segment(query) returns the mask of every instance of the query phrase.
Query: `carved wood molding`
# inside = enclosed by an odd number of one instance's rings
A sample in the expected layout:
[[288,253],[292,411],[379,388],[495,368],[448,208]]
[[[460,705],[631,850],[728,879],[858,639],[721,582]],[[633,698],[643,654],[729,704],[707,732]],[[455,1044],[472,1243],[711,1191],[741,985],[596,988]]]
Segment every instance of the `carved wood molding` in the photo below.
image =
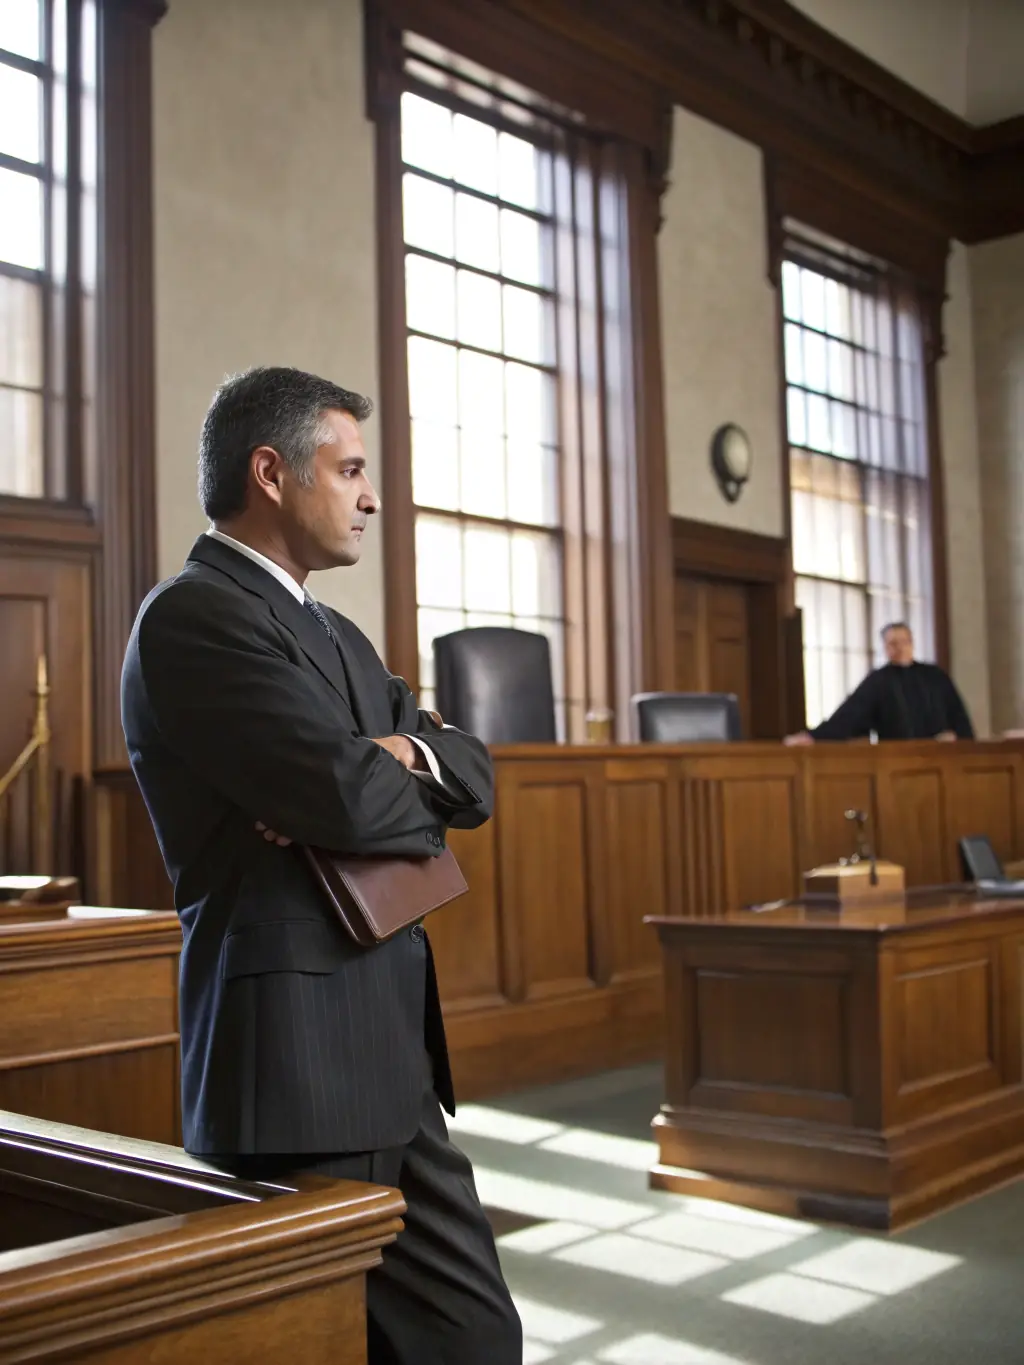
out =
[[974,128],[839,39],[782,0],[563,0],[503,0],[502,7],[585,47],[622,70],[667,92],[678,104],[812,170],[826,171],[865,197],[885,203],[938,232],[972,242],[1024,228],[1024,118],[985,128]]

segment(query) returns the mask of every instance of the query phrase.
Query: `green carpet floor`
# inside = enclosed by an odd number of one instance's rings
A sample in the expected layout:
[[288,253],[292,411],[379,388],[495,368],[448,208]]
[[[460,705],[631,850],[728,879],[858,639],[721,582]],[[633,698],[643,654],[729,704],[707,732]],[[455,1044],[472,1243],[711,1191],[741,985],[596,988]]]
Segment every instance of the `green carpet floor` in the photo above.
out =
[[503,1267],[521,1312],[527,1339],[524,1361],[570,1365],[895,1365],[1024,1365],[1024,1180],[891,1237],[849,1232],[648,1190],[646,1173],[655,1152],[648,1127],[660,1099],[660,1069],[643,1066],[461,1108],[452,1135],[474,1161],[481,1198],[494,1213]]

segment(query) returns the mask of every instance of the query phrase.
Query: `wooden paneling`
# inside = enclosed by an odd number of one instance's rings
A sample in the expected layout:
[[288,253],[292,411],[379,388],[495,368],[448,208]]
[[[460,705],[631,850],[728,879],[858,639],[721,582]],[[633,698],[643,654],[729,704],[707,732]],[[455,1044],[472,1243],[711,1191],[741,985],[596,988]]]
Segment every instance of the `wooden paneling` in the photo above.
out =
[[738,697],[743,735],[751,735],[752,694],[750,625],[746,587],[742,584],[682,574],[675,577],[675,691],[733,693]]
[[[401,1229],[404,1204],[400,1192],[372,1185],[310,1177],[267,1185],[238,1182],[170,1147],[146,1143],[127,1146],[107,1137],[4,1115],[0,1133],[0,1270],[0,1358],[44,1362],[86,1360],[104,1365],[185,1365],[190,1361],[275,1363],[289,1358],[313,1365],[366,1365],[365,1276]],[[88,1243],[61,1239],[91,1232]]]
[[732,691],[739,697],[744,737],[757,739],[781,738],[788,730],[787,698],[789,689],[785,636],[789,600],[790,554],[785,540],[675,518],[671,518],[674,574],[675,688],[682,691]]
[[666,996],[666,1100],[654,1125],[661,1157],[650,1178],[656,1187],[725,1199],[791,1214],[891,1228],[999,1183],[1024,1169],[1024,1076],[1021,1069],[1024,902],[982,902],[962,894],[921,893],[900,906],[823,914],[798,907],[721,919],[665,919],[657,924],[664,956]]
[[943,773],[939,767],[915,765],[904,770],[891,770],[878,790],[879,825],[878,852],[882,856],[905,867],[908,886],[920,885],[947,880],[951,877],[951,852],[944,837],[945,814]]
[[179,1141],[178,970],[181,936],[176,916],[165,914],[98,920],[71,920],[26,908],[22,922],[6,918],[0,926],[0,1108],[132,1137],[171,1142]]
[[997,994],[999,975],[998,942],[972,941],[951,946],[933,945],[919,949],[899,948],[888,966],[889,1010],[887,1033],[891,1063],[888,1075],[891,1122],[909,1122],[939,1106],[956,1104],[997,1089],[1005,1080]]
[[502,843],[502,888],[507,905],[516,907],[517,942],[509,960],[518,959],[520,976],[511,993],[514,998],[535,999],[576,989],[591,983],[588,943],[588,850],[585,838],[585,789],[581,783],[552,781],[552,776],[507,787],[508,803]]
[[0,543],[0,701],[0,774],[5,773],[31,736],[37,661],[41,654],[46,655],[50,684],[49,715],[52,740],[49,750],[49,772],[53,799],[55,866],[40,870],[34,863],[28,781],[19,778],[6,801],[0,801],[0,871],[8,873],[47,873],[65,875],[77,872],[76,784],[87,778],[91,768],[90,558],[73,549],[47,554],[36,547],[5,547]]
[[155,1045],[140,1043],[122,1051],[116,1048],[36,1064],[0,1068],[0,1108],[57,1122],[67,1122],[136,1139],[158,1141],[180,1137],[178,1088],[179,1084],[179,1058],[176,1032],[166,1042]]
[[[661,979],[653,935],[642,925],[645,914],[690,915],[713,919],[744,905],[792,897],[800,891],[802,871],[853,852],[855,831],[843,815],[850,807],[868,810],[879,852],[905,858],[911,884],[932,885],[959,878],[957,840],[964,833],[991,833],[1004,858],[1023,857],[1024,743],[1008,743],[819,745],[803,749],[771,744],[668,746],[515,746],[495,750],[496,814],[483,830],[452,833],[451,842],[469,881],[470,895],[432,918],[430,928],[458,1090],[465,1098],[656,1056],[661,1044]],[[97,804],[108,812],[105,899],[122,904],[169,904],[167,881],[133,777],[124,771],[97,775]],[[864,980],[855,974],[844,987],[849,1029],[860,1035],[873,1026],[862,1006]],[[850,1081],[858,1112],[870,1123],[877,1093]],[[853,1077],[860,1053],[845,1059]]]
[[612,984],[638,976],[649,978],[658,968],[657,945],[643,923],[643,914],[671,913],[678,903],[681,871],[677,855],[678,804],[677,789],[668,783],[666,765],[658,762],[648,765],[640,761],[632,765],[608,765],[605,814],[607,834],[607,900],[610,908],[631,904],[637,913],[627,916],[614,911],[608,915],[609,962],[599,977],[601,984]]
[[444,916],[435,916],[430,925],[430,937],[442,999],[458,1002],[457,1009],[504,1004],[503,960],[497,900],[497,883],[495,825],[491,824],[471,834],[456,830],[449,832],[449,843],[462,869],[469,888],[468,894],[447,907]]

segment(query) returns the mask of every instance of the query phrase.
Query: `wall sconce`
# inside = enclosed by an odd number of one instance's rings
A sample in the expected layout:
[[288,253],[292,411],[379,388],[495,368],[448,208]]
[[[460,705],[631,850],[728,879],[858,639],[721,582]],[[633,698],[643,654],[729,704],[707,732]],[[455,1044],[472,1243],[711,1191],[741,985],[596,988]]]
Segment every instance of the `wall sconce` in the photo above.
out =
[[713,435],[711,445],[711,464],[718,485],[727,502],[736,503],[744,485],[749,479],[753,460],[752,449],[748,436],[742,428],[732,423],[728,423],[719,427]]

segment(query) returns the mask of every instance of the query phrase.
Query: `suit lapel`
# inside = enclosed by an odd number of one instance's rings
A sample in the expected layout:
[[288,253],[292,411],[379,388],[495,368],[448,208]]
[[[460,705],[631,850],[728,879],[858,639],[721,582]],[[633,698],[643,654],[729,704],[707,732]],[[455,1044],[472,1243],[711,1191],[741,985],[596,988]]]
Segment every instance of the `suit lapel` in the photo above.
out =
[[345,619],[338,612],[331,610],[328,614],[337,637],[349,684],[353,711],[361,732],[368,737],[390,734],[392,729],[390,714],[382,715],[378,702],[382,695],[381,690],[374,687],[360,659],[360,652],[347,629]]
[[280,624],[292,634],[306,657],[352,710],[356,709],[346,670],[338,649],[309,612],[268,572],[230,547],[206,535],[201,535],[188,557],[209,565],[225,573],[244,590],[256,594],[264,600]]

